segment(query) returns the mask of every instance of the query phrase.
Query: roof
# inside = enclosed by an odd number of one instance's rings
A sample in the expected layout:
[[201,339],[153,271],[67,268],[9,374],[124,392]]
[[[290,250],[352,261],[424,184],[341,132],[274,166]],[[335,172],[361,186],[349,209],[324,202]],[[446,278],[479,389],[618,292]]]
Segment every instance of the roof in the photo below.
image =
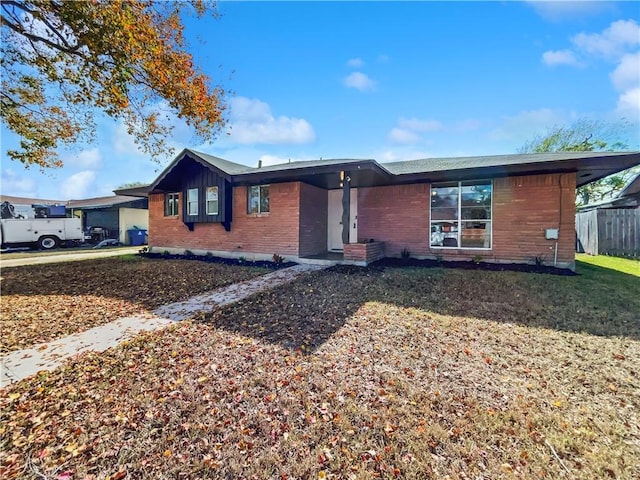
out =
[[566,152],[562,153],[538,153],[505,155],[462,157],[432,158],[404,161],[383,164],[389,171],[396,175],[443,171],[490,167],[540,164],[542,163],[611,156],[618,156],[619,152]]
[[41,205],[66,205],[68,201],[45,199],[38,199],[34,198],[13,196],[5,195],[0,195],[0,202],[7,201],[14,205],[34,205],[32,204]]
[[603,208],[636,208],[640,207],[640,172],[634,176],[630,178],[623,188],[614,196],[608,199],[583,205],[577,209],[582,212]]
[[127,196],[117,195],[113,196],[92,198],[79,200],[65,200],[67,201],[58,200],[38,199],[32,198],[0,195],[0,202],[8,201],[14,205],[59,205],[68,208],[86,209],[91,208],[100,208],[109,207],[141,200],[135,196]]
[[577,174],[577,186],[581,186],[630,167],[640,164],[640,152],[578,152],[536,153],[469,157],[429,158],[395,162],[381,163],[373,159],[323,159],[293,162],[256,168],[243,165],[190,149],[184,149],[148,188],[124,189],[115,192],[146,195],[150,191],[162,191],[165,180],[182,161],[194,162],[216,171],[234,185],[258,183],[274,183],[292,181],[302,181],[324,188],[339,188],[340,181],[335,172],[348,171],[354,187],[469,179],[474,178],[573,172]]
[[67,203],[67,208],[80,209],[85,209],[102,208],[114,206],[137,201],[140,201],[140,197],[116,195],[114,196],[102,197],[80,200],[69,200]]

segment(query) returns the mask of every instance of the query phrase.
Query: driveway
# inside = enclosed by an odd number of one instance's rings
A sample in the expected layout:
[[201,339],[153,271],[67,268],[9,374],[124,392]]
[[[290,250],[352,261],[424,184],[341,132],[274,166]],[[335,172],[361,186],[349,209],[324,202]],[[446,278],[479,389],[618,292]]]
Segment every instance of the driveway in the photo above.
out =
[[76,261],[115,256],[138,253],[141,247],[136,246],[132,247],[104,250],[91,250],[79,252],[77,251],[66,253],[60,253],[58,252],[54,255],[35,255],[32,257],[28,257],[13,259],[2,259],[0,256],[0,267],[4,268],[9,267],[40,264],[54,263]]

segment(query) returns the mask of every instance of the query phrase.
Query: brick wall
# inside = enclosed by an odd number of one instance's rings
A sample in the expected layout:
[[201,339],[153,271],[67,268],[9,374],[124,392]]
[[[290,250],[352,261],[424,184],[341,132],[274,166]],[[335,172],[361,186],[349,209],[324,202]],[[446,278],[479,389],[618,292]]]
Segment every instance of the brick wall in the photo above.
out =
[[239,255],[253,253],[289,255],[298,256],[300,182],[274,184],[270,185],[270,212],[263,214],[247,214],[247,187],[233,187],[233,220],[231,224],[231,231],[227,232],[220,223],[194,223],[194,231],[189,231],[180,217],[164,217],[164,194],[150,195],[149,204],[150,229],[149,234],[149,245],[161,248],[165,247],[195,250],[234,252]]
[[300,212],[299,235],[299,256],[318,254],[327,251],[327,237],[328,195],[326,190],[306,184],[300,184]]
[[408,249],[413,256],[423,256],[428,255],[430,189],[428,184],[418,184],[414,185],[374,187],[358,189],[358,241],[370,239],[385,242],[385,256],[399,256],[404,248]]
[[552,265],[554,260],[555,241],[545,239],[545,228],[559,228],[557,266],[573,268],[574,264],[575,220],[575,173],[498,178],[494,180],[493,203],[493,245],[491,250],[429,248],[430,232],[429,223],[430,185],[389,186],[359,189],[358,206],[358,240],[371,239],[385,242],[385,256],[399,256],[403,248],[407,248],[414,257],[441,257],[446,260],[467,260],[479,255],[486,261],[531,263],[537,257],[543,258],[546,265]]
[[377,241],[370,243],[353,243],[344,245],[344,260],[368,263],[384,258],[385,255],[384,250],[384,243]]
[[544,258],[545,264],[552,265],[554,260],[555,241],[545,239],[545,228],[559,228],[558,251],[558,263],[562,266],[573,267],[575,255],[575,193],[576,177],[574,173],[502,178],[494,180],[493,217],[493,252],[496,258],[522,262],[530,262],[536,257]]

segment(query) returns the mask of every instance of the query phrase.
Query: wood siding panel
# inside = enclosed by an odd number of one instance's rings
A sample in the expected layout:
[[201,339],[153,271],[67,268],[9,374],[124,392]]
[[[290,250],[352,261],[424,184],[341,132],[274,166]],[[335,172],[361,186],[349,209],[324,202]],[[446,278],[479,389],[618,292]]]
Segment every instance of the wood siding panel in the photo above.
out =
[[[220,176],[215,172],[197,163],[192,163],[188,167],[181,185],[182,198],[186,200],[181,203],[182,214],[185,223],[190,222],[198,223],[221,222],[227,220],[226,213],[227,213],[225,201],[227,189],[227,183],[224,178]],[[218,186],[218,215],[206,215],[206,187]],[[198,188],[198,215],[194,216],[187,215],[187,189]]]

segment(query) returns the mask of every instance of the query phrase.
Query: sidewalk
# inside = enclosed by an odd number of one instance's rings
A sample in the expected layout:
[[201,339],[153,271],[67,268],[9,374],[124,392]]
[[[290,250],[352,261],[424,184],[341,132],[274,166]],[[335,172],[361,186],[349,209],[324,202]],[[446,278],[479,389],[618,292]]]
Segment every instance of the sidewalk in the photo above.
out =
[[89,330],[46,343],[36,345],[31,348],[12,352],[1,358],[0,388],[35,374],[40,371],[49,371],[58,367],[71,357],[87,351],[104,351],[134,337],[141,331],[161,329],[175,322],[191,318],[198,312],[209,311],[218,306],[223,306],[243,299],[258,292],[292,281],[299,276],[309,272],[326,268],[318,265],[297,265],[292,267],[280,270],[243,282],[235,284],[191,298],[185,301],[165,305],[146,315],[120,318],[110,323],[93,328]]
[[14,259],[4,259],[0,257],[0,268],[30,265],[65,262],[72,261],[90,260],[92,259],[138,253],[141,247],[137,247],[120,248],[109,250],[97,250],[77,251],[66,253],[62,253],[58,252],[54,255],[40,255],[34,254],[33,256]]

